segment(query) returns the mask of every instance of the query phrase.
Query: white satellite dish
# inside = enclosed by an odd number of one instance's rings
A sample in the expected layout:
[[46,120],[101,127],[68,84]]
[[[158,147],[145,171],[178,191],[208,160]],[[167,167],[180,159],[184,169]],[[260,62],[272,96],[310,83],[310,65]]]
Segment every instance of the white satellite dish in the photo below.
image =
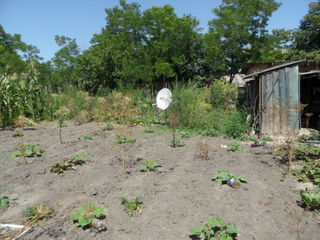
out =
[[156,100],[156,105],[159,109],[164,110],[166,110],[169,106],[172,101],[172,94],[170,90],[166,88],[162,88],[157,95]]

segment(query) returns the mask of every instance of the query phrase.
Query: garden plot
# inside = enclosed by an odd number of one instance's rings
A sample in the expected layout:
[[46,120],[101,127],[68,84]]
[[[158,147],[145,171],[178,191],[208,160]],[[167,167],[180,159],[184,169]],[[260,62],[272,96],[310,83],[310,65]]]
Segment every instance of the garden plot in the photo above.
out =
[[[173,148],[169,145],[172,138],[170,132],[148,131],[143,126],[131,127],[116,126],[108,131],[103,131],[103,124],[90,123],[75,127],[72,122],[67,122],[67,126],[62,129],[63,144],[60,143],[59,130],[54,123],[45,123],[33,130],[22,130],[23,136],[12,137],[17,131],[5,130],[0,132],[0,188],[5,190],[0,194],[10,201],[8,207],[0,209],[0,223],[21,224],[26,218],[20,214],[29,207],[43,202],[54,210],[53,214],[34,225],[32,230],[18,239],[115,239],[120,240],[137,239],[163,240],[198,239],[191,235],[190,229],[196,226],[203,226],[205,221],[220,216],[228,224],[236,227],[239,232],[234,239],[249,240],[318,239],[320,234],[319,216],[314,212],[306,211],[297,204],[300,199],[297,179],[289,175],[283,182],[283,169],[271,154],[255,154],[249,151],[231,152],[220,145],[228,145],[231,141],[220,138],[198,136],[184,139],[185,146]],[[85,224],[87,219],[79,220],[83,206],[92,206],[96,213],[92,224],[103,224],[107,229],[82,228],[80,222]],[[217,172],[223,170],[236,178],[245,177],[245,182],[231,188],[225,181],[217,181]],[[38,144],[34,154],[24,157],[21,153],[29,149],[18,149],[22,139],[29,144]],[[15,157],[10,155],[18,151]]]

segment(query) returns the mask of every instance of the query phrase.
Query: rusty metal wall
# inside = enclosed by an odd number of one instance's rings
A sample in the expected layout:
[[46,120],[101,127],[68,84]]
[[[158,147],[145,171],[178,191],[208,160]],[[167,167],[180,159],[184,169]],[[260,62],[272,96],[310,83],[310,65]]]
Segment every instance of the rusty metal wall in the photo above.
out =
[[299,68],[298,64],[289,66],[264,73],[259,76],[259,108],[260,116],[259,120],[261,128],[261,133],[272,135],[282,134],[286,134],[300,129],[300,115],[299,111],[300,99],[300,89]]

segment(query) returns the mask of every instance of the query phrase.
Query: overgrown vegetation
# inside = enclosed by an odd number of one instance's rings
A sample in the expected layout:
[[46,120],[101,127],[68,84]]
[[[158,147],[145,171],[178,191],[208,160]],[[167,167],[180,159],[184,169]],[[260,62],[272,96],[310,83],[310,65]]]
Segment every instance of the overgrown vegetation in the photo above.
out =
[[77,227],[81,227],[85,228],[86,227],[90,227],[92,224],[92,220],[95,218],[102,218],[104,215],[104,209],[101,207],[92,204],[90,205],[86,205],[81,207],[77,210],[73,212],[72,211],[71,217]]
[[213,218],[211,218],[205,221],[203,227],[193,227],[189,230],[193,235],[197,236],[202,240],[233,240],[237,239],[237,235],[239,231],[236,227],[232,225],[227,223],[224,219],[219,216]]

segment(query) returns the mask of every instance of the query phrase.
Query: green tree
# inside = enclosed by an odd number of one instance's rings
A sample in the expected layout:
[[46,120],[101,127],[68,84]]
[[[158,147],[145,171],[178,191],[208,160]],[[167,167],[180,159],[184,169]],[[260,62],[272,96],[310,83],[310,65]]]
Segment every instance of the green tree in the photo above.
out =
[[301,21],[299,29],[298,29],[295,41],[295,47],[299,50],[311,51],[314,50],[320,50],[320,0],[319,0],[315,2],[311,2],[309,5],[309,10],[308,12]]
[[68,37],[55,35],[55,40],[60,49],[57,51],[52,59],[52,65],[54,70],[52,78],[51,87],[56,91],[58,87],[62,87],[71,84],[77,85],[76,69],[77,67],[77,58],[80,54],[80,50],[77,44],[75,39],[72,39]]
[[219,69],[225,69],[221,73],[229,74],[231,83],[236,73],[238,73],[244,63],[258,60],[261,55],[261,50],[263,50],[268,41],[266,26],[271,14],[281,5],[273,0],[223,0],[221,5],[217,8],[212,9],[216,17],[209,22],[209,32],[207,36],[207,41],[211,42],[212,46],[212,54],[215,59],[220,59]]

